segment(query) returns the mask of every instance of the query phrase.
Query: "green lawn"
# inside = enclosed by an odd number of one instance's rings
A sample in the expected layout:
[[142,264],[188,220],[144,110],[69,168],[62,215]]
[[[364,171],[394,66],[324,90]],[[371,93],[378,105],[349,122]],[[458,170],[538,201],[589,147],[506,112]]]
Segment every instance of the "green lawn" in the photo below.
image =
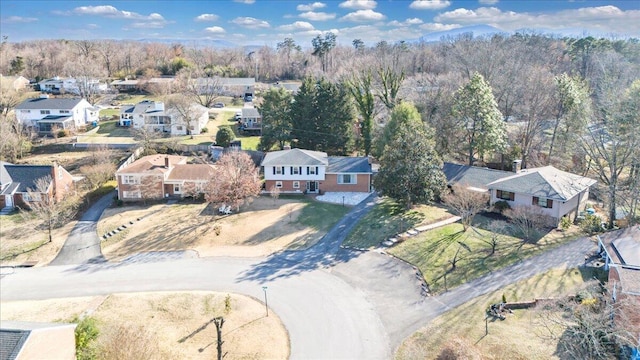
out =
[[422,225],[430,224],[454,216],[447,209],[433,205],[419,205],[408,211],[405,208],[389,198],[384,198],[380,203],[376,204],[372,210],[360,221],[349,235],[344,244],[348,246],[352,246],[360,248],[370,248],[378,245],[383,241],[407,230]]
[[103,121],[99,123],[99,128],[96,133],[96,136],[101,137],[133,137],[133,135],[130,128],[122,127],[117,127],[118,120],[109,120],[107,121]]
[[110,119],[115,115],[118,116],[120,115],[120,109],[108,108],[106,109],[101,109],[99,114],[100,118],[107,117]]
[[320,231],[327,231],[345,215],[350,209],[349,207],[345,207],[337,204],[327,203],[307,199],[303,198],[307,205],[302,210],[302,212],[298,218],[298,222],[305,226],[307,226]]
[[[455,223],[421,233],[389,249],[388,252],[416,266],[420,269],[432,292],[436,293],[445,290],[445,274],[447,288],[454,287],[521,260],[551,249],[576,236],[559,237],[552,233],[535,244],[525,243],[520,239],[507,235],[499,235],[498,246],[495,254],[491,255],[491,246],[484,241],[490,240],[493,233],[484,229],[471,228],[464,232],[461,224]],[[451,263],[458,252],[456,268]]]

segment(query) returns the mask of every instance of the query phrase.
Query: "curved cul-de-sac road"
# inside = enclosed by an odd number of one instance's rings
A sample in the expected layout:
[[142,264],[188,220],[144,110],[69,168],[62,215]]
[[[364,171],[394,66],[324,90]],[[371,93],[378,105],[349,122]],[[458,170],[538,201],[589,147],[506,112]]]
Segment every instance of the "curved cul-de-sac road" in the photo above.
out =
[[556,249],[551,253],[529,259],[435,297],[423,297],[420,293],[419,282],[412,267],[383,254],[340,249],[340,245],[356,221],[370,209],[374,202],[374,195],[346,215],[319,243],[305,251],[277,253],[265,258],[196,257],[192,252],[137,255],[118,263],[106,262],[93,251],[97,237],[91,221],[78,225],[88,232],[83,236],[80,230],[70,237],[65,255],[59,256],[52,262],[60,265],[35,268],[2,269],[0,280],[0,301],[44,299],[96,295],[125,292],[192,290],[207,290],[245,294],[264,301],[265,287],[269,306],[282,320],[290,335],[292,359],[390,359],[402,340],[440,314],[475,297],[554,267],[565,265],[574,266],[584,261],[584,254],[592,249],[593,243],[586,239],[580,239]]

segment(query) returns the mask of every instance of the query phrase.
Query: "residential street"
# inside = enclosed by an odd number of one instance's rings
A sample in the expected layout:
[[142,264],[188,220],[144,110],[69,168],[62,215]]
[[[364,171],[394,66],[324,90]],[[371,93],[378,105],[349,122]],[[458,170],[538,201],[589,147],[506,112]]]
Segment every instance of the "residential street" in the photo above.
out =
[[[246,259],[217,257],[199,258],[188,252],[140,254],[119,263],[89,263],[90,255],[82,255],[82,264],[18,269],[0,279],[0,301],[7,301],[95,295],[122,292],[193,290],[229,291],[249,295],[264,302],[263,286],[267,286],[268,305],[280,316],[290,335],[292,359],[389,359],[403,339],[442,313],[480,295],[555,267],[566,265],[575,266],[584,262],[584,254],[595,246],[590,240],[580,239],[556,249],[471,282],[442,295],[424,298],[420,293],[419,282],[412,267],[385,254],[338,249],[352,225],[373,206],[373,196],[353,209],[320,243],[305,251],[286,251],[263,258]],[[78,232],[70,237],[70,241],[82,240],[81,231],[96,233],[89,224],[78,228]],[[90,244],[75,243],[76,250]]]

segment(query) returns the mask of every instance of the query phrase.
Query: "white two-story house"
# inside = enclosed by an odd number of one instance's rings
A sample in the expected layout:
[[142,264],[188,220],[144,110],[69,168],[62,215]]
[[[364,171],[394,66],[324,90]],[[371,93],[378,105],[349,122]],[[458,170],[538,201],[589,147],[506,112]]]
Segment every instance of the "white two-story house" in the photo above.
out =
[[[176,135],[185,135],[187,134],[196,135],[201,133],[203,128],[207,125],[209,117],[207,108],[195,103],[191,104],[189,108],[185,108],[180,111],[175,108],[165,108],[165,103],[149,100],[145,100],[135,105],[123,106],[120,113],[120,126],[127,127],[132,127],[138,129],[145,127],[154,131]],[[188,122],[186,116],[190,116]]]
[[372,171],[368,157],[330,157],[324,152],[314,151],[294,148],[271,152],[266,154],[261,164],[264,172],[265,186],[265,192],[271,192],[275,189],[283,193],[308,193],[331,192],[370,192]]
[[93,106],[83,98],[51,98],[47,95],[42,95],[38,98],[27,99],[15,108],[16,118],[23,126],[35,128],[41,133],[49,133],[53,130],[74,129],[99,121],[99,109]]

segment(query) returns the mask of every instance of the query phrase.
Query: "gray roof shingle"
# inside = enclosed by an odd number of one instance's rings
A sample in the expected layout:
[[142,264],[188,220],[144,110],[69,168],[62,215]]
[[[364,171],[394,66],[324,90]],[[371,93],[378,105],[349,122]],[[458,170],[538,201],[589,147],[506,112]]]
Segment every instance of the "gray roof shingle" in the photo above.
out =
[[367,157],[328,157],[328,167],[325,173],[372,173],[371,165]]
[[261,165],[264,166],[293,166],[297,165],[301,166],[322,165],[328,165],[327,153],[323,152],[299,149],[295,149],[275,151],[267,153],[264,158]]
[[546,166],[537,168],[524,169],[519,172],[492,182],[487,185],[490,189],[499,189],[505,191],[529,194],[533,196],[567,201],[597,182],[595,180],[575,174],[570,173],[559,170],[551,166]]
[[4,168],[11,180],[11,185],[2,192],[3,194],[15,192],[27,192],[28,189],[36,189],[36,181],[47,176],[51,177],[52,171],[52,165],[4,165]]
[[514,175],[514,173],[505,171],[491,169],[451,163],[445,162],[443,166],[443,171],[447,179],[448,185],[460,184],[469,187],[488,190],[487,184],[488,184],[502,178]]
[[22,110],[52,109],[59,110],[71,110],[80,103],[84,99],[80,98],[31,98],[33,99],[28,99],[21,103],[22,104],[17,105],[15,109]]
[[30,331],[21,330],[5,329],[0,329],[0,360],[11,360],[16,359],[21,350],[23,346],[30,334]]

